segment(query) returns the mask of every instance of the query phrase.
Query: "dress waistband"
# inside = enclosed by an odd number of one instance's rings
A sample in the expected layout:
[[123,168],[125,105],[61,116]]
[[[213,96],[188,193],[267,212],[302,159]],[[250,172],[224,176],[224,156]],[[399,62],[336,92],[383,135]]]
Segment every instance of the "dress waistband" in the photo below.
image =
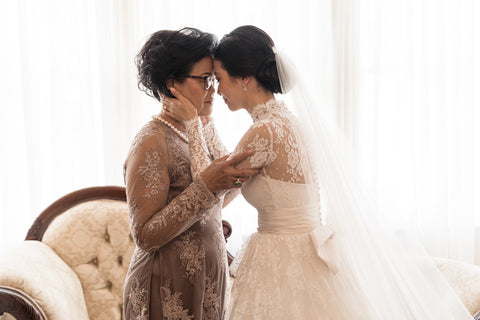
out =
[[315,207],[311,206],[306,206],[298,208],[287,208],[271,210],[259,210],[258,215],[258,232],[285,234],[306,233],[310,232],[320,225],[319,214],[315,211]]
[[265,210],[259,211],[258,218],[258,233],[286,234],[308,234],[311,240],[316,253],[334,275],[339,271],[338,242],[337,237],[334,230],[326,226],[321,225],[316,207],[312,206],[304,206],[306,207],[269,210]]

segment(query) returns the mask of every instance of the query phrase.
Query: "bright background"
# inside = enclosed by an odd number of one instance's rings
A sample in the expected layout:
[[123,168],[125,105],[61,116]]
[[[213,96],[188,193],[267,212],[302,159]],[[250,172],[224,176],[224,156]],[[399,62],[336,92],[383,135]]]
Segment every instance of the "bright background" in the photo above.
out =
[[[134,57],[148,36],[159,29],[174,29],[191,26],[222,36],[241,24],[253,24],[267,31],[280,49],[285,50],[296,63],[314,90],[320,106],[326,104],[356,148],[358,169],[372,193],[379,196],[379,207],[392,202],[400,214],[382,217],[389,223],[403,229],[420,229],[426,248],[431,254],[480,264],[480,169],[480,116],[480,2],[476,0],[322,0],[302,1],[130,0],[20,0],[1,2],[0,7],[0,142],[0,254],[22,240],[37,215],[53,201],[74,190],[97,185],[123,185],[122,168],[130,143],[138,129],[159,110],[159,104],[137,89]],[[256,212],[240,197],[224,210],[225,219],[232,223],[234,232],[228,246],[233,253],[237,252],[243,240],[256,229]],[[220,98],[215,101],[214,118],[226,144],[231,150],[252,121],[244,111],[230,113]]]

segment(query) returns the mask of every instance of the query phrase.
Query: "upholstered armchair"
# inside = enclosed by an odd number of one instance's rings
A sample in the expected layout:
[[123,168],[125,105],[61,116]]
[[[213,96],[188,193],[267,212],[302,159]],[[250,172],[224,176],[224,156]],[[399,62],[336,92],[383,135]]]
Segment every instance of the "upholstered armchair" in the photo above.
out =
[[[0,319],[68,320],[86,319],[113,320],[122,319],[122,306],[123,284],[134,247],[133,241],[130,235],[128,213],[124,188],[110,186],[89,188],[76,191],[59,199],[41,213],[32,225],[23,243],[0,259]],[[435,259],[438,266],[472,314],[480,320],[480,267],[447,259]],[[231,234],[232,227],[224,221],[224,234],[226,238]]]
[[[76,191],[63,197],[52,204],[40,214],[31,227],[23,243],[0,259],[0,320],[5,312],[17,319],[53,320],[98,319],[113,320],[122,318],[122,304],[123,286],[129,264],[134,248],[134,244],[130,234],[129,220],[124,187],[109,186],[88,188]],[[231,234],[231,226],[224,220],[224,234],[226,238]]]

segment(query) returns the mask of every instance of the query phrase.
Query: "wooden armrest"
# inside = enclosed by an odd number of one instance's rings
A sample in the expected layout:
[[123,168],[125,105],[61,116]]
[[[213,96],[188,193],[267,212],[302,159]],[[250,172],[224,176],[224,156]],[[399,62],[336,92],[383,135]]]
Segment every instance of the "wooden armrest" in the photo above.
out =
[[[1,313],[7,312],[11,314],[26,315],[32,312],[32,308],[38,313],[45,315],[43,319],[85,319],[87,312],[81,283],[74,271],[47,245],[38,241],[24,241],[15,248],[5,254],[0,261],[0,285],[2,296],[0,307]],[[69,312],[75,312],[75,315],[69,316]],[[20,315],[17,319],[21,319]]]
[[7,312],[11,315],[17,320],[46,320],[38,306],[34,303],[32,299],[25,294],[17,290],[10,288],[0,287],[0,316],[4,315],[5,312]]

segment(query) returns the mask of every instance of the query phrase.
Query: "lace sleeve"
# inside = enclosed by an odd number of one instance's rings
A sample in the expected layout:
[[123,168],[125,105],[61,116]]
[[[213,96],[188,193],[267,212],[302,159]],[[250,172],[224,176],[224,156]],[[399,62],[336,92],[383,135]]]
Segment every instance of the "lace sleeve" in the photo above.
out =
[[[207,122],[203,126],[203,132],[207,145],[210,154],[214,160],[222,157],[229,154],[229,151],[223,143],[217,130],[212,117],[209,116]],[[239,195],[241,190],[237,188],[227,190],[224,196],[223,207],[229,204],[235,197]]]
[[229,154],[228,150],[223,143],[217,130],[214,123],[213,118],[208,117],[208,121],[203,127],[203,131],[209,152],[213,157],[213,159],[217,159]]
[[169,203],[167,203],[170,181],[168,173],[168,155],[164,138],[152,134],[146,136],[134,150],[130,152],[125,165],[125,180],[132,235],[137,246],[145,250],[151,250],[161,247],[183,232],[200,219],[206,211],[219,201],[206,187],[200,177],[196,179],[181,193]]
[[251,126],[242,138],[234,151],[232,155],[238,154],[249,149],[254,151],[250,157],[240,163],[237,167],[242,168],[255,168],[259,169],[268,166],[275,160],[276,156],[274,149],[274,142],[273,133],[269,123],[263,122],[257,122]]
[[189,147],[191,162],[191,167],[192,177],[197,178],[203,170],[209,166],[211,162],[209,155],[208,147],[202,131],[202,127],[199,116],[194,119],[185,122],[185,123],[189,140]]

